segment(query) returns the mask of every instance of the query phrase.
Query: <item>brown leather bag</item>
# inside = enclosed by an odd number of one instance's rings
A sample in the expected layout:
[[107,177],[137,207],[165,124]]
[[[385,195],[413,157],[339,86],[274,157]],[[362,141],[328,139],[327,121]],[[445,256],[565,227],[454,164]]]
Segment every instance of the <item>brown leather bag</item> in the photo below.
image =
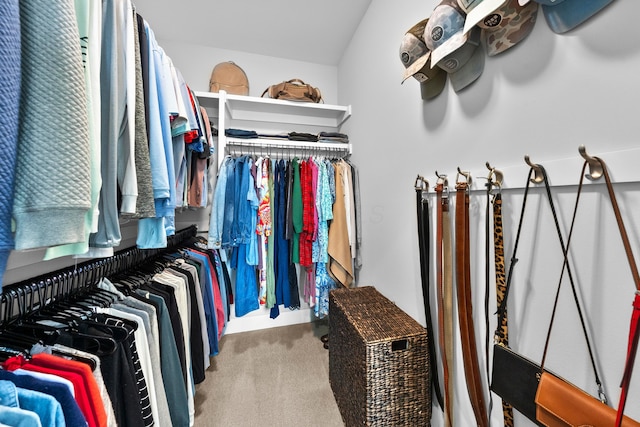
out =
[[281,83],[269,86],[262,94],[262,98],[266,94],[268,94],[270,98],[293,101],[321,103],[322,101],[322,95],[319,89],[299,79],[292,79]]
[[[572,384],[548,372],[542,372],[535,400],[537,407],[536,413],[537,419],[542,425],[549,427],[588,426],[615,426],[617,410],[609,406]],[[640,423],[624,415],[621,427],[640,427]]]
[[231,61],[227,61],[218,64],[213,68],[209,84],[209,91],[212,92],[217,93],[221,90],[223,90],[230,94],[241,95],[249,95],[249,84],[247,76],[243,69],[233,62]]

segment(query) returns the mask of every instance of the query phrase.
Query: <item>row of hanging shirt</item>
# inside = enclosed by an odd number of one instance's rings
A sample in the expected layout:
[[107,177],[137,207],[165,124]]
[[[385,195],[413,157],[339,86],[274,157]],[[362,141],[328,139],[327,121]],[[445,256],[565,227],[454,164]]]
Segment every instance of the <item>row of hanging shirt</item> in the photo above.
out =
[[[40,2],[9,0],[0,23],[0,53],[8,66],[0,97],[4,117],[0,132],[3,148],[0,158],[3,177],[0,198],[0,279],[11,249],[48,248],[45,259],[68,255],[96,257],[111,256],[121,240],[120,218],[140,218],[137,242],[141,248],[166,248],[166,236],[174,233],[175,209],[204,207],[207,203],[207,168],[212,144],[208,118],[178,70],[157,42],[150,26],[134,9],[130,0],[105,0]],[[11,227],[12,219],[15,223],[15,234]]]
[[[337,285],[350,286],[359,267],[360,232],[358,175],[355,166],[346,160],[315,157],[286,159],[243,155],[235,157],[227,155],[221,164],[214,192],[209,231],[209,248],[222,249],[229,261],[229,266],[236,271],[234,299],[235,316],[240,317],[263,306],[269,309],[271,318],[278,317],[280,304],[292,309],[300,308],[300,293],[304,302],[314,308],[315,315],[320,318],[328,314],[328,291]],[[304,272],[299,276],[296,265]]]
[[192,426],[194,422],[194,385],[204,381],[210,357],[217,354],[219,341],[228,319],[230,296],[227,292],[228,280],[223,273],[225,267],[217,251],[205,248],[207,244],[190,241],[177,252],[166,255],[163,259],[138,266],[134,271],[103,280],[87,294],[54,304],[32,315],[23,321],[0,331],[1,353],[5,359],[0,370],[0,422],[22,420],[27,424],[37,418],[42,426]]

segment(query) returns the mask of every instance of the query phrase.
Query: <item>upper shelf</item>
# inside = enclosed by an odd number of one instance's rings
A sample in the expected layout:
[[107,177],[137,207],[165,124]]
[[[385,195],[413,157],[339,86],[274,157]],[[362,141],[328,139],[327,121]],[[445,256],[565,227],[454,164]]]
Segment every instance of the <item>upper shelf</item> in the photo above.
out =
[[230,119],[235,120],[240,120],[283,123],[325,127],[338,128],[351,116],[351,106],[341,106],[335,105],[288,101],[265,98],[227,94],[223,92],[218,93],[204,92],[195,92],[201,106],[219,113],[219,103],[221,96],[225,100],[224,104]]

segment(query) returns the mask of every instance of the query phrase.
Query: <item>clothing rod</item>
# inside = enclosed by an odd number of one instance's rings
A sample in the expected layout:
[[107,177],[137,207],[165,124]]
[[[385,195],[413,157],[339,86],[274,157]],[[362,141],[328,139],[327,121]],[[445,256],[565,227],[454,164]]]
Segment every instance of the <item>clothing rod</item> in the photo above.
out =
[[316,142],[295,141],[283,140],[255,139],[237,140],[239,139],[227,139],[226,146],[240,146],[261,148],[266,147],[285,149],[333,150],[336,151],[348,151],[351,155],[352,147],[352,143]]
[[197,227],[192,225],[175,233],[167,238],[167,247],[154,249],[140,249],[134,246],[118,251],[111,257],[91,260],[3,287],[0,297],[0,327],[24,318],[50,304],[54,302],[66,299],[98,284],[102,278],[121,273],[145,262],[159,255],[172,251],[183,243],[197,234]]

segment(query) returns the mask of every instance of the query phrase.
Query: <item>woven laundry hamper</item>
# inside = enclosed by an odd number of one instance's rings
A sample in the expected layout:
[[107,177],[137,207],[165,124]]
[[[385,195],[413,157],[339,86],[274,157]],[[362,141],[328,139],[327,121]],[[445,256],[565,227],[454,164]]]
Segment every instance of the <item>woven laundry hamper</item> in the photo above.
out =
[[431,405],[428,337],[425,329],[408,315],[371,286],[355,288],[331,290],[329,300],[329,371],[330,383],[338,406],[346,426],[429,426],[431,418]]

